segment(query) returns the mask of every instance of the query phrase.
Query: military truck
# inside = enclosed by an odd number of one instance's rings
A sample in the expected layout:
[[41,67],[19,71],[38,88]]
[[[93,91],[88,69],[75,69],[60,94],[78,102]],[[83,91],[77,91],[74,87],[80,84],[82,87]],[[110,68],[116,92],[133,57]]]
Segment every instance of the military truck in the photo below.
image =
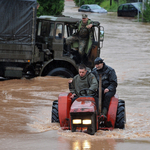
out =
[[[69,78],[75,76],[78,72],[78,64],[80,64],[77,41],[72,44],[68,50],[66,43],[66,38],[77,32],[77,29],[72,28],[71,24],[72,25],[79,21],[79,18],[74,18],[67,16],[42,16],[38,17],[36,16],[37,8],[37,0],[1,0],[0,3],[1,8],[0,11],[0,25],[1,23],[0,32],[0,76],[6,78],[20,78],[24,77],[29,78],[39,76],[59,76]],[[95,26],[93,28],[93,39],[91,47],[88,46],[87,53],[87,58],[86,65],[90,68],[94,68],[93,60],[100,55],[100,50],[102,46],[104,35],[103,36],[104,30],[102,26],[101,27],[99,22],[95,22]]]

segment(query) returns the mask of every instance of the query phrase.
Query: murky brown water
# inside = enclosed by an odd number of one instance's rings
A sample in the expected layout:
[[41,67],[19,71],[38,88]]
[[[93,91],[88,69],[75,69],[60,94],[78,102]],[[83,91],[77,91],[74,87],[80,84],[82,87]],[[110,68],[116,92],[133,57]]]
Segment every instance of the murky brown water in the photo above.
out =
[[[101,52],[101,57],[105,59],[105,63],[115,68],[118,78],[118,84],[117,93],[121,99],[124,99],[126,103],[126,114],[127,122],[125,131],[116,129],[112,131],[98,131],[93,137],[84,133],[72,133],[69,131],[65,131],[61,130],[59,124],[51,124],[51,108],[53,100],[57,99],[59,93],[68,91],[68,79],[65,79],[57,77],[38,77],[31,80],[22,79],[18,80],[0,81],[0,150],[42,150],[88,150],[118,150],[135,149],[139,150],[141,149],[148,150],[150,146],[150,104],[149,100],[150,96],[150,47],[150,24],[136,22],[136,20],[132,18],[123,18],[117,17],[116,13],[100,14],[87,13],[92,20],[97,20],[101,22],[101,25],[105,27],[105,37],[104,46]],[[73,6],[73,2],[67,1],[64,14],[80,18],[82,13],[77,12],[77,8]]]

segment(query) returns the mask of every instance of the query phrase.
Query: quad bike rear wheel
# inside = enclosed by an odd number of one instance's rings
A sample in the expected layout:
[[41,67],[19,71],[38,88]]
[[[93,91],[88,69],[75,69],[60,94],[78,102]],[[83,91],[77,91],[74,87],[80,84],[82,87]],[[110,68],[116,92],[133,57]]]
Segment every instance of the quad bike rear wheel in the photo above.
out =
[[58,100],[55,100],[53,103],[52,107],[52,111],[51,122],[54,122],[52,123],[57,122],[59,123],[59,119],[58,110]]
[[123,100],[118,100],[118,104],[117,113],[116,117],[115,128],[124,129],[125,127],[126,120],[125,107],[125,101]]

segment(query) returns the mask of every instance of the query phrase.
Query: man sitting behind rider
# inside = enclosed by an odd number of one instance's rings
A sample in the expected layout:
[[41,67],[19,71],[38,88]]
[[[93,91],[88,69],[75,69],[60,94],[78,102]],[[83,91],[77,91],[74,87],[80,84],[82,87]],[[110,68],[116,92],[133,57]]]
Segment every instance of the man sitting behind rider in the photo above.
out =
[[[80,96],[81,96],[79,92],[83,89],[87,88],[92,90],[96,92],[98,88],[98,83],[96,78],[92,73],[87,71],[86,66],[83,64],[82,63],[79,67],[79,74],[74,77],[72,81],[70,81],[70,84],[69,82],[71,88],[69,88],[71,93],[72,93],[71,99],[72,97],[72,102]],[[92,91],[88,91],[89,96],[91,93],[92,95]]]
[[113,97],[115,95],[117,86],[117,77],[114,69],[109,66],[107,66],[104,62],[104,60],[99,57],[97,57],[94,61],[95,67],[92,71],[92,72],[95,76],[96,77],[98,82],[99,82],[100,73],[102,76],[102,80],[101,78],[102,82],[102,115],[106,118],[107,113],[109,106],[111,97]]

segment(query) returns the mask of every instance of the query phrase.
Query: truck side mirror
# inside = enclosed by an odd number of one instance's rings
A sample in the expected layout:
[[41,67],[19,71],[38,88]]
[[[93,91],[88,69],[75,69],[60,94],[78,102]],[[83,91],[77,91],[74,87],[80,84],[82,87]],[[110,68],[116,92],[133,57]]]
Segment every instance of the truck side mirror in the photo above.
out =
[[103,41],[104,39],[104,31],[102,29],[100,32],[100,41]]

